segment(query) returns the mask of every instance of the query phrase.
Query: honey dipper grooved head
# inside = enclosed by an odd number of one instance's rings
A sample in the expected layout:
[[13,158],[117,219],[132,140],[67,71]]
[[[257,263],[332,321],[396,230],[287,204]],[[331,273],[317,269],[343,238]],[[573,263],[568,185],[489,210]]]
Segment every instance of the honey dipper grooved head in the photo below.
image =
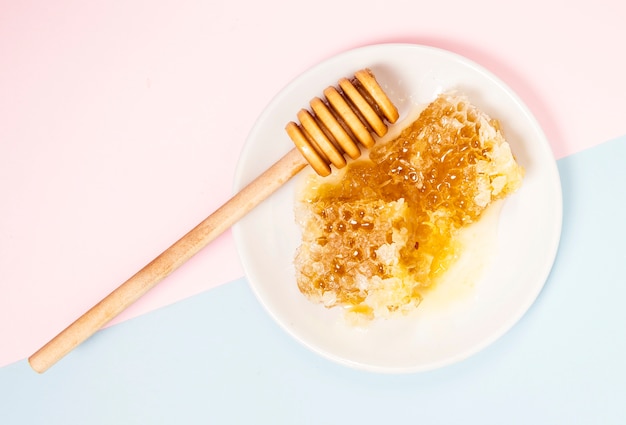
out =
[[288,123],[286,127],[287,133],[306,160],[319,175],[326,176],[331,173],[331,164],[338,168],[346,165],[344,154],[355,160],[361,153],[358,143],[370,149],[375,142],[372,132],[380,137],[387,133],[387,127],[384,121],[395,123],[399,117],[397,109],[377,82],[373,73],[368,68],[356,72],[353,81],[343,77],[338,83],[339,89],[331,86],[324,90],[324,100],[316,97],[309,102],[313,113],[303,109],[298,114],[300,125],[293,122]]

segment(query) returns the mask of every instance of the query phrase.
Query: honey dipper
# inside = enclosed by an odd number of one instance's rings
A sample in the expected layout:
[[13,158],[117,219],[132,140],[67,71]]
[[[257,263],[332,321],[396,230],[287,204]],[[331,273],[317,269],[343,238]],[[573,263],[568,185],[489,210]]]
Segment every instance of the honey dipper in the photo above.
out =
[[297,115],[300,125],[293,122],[287,124],[286,131],[296,146],[284,156],[199,224],[57,335],[27,359],[35,371],[42,373],[97,331],[235,223],[299,172],[308,164],[322,177],[331,174],[331,164],[338,169],[346,165],[345,155],[354,160],[361,155],[359,144],[369,148],[375,144],[373,133],[380,137],[387,133],[386,121],[393,124],[399,117],[397,109],[384,92],[369,69],[364,69],[355,73],[353,79],[342,78],[338,84],[340,89],[330,86],[324,92],[325,101],[317,97],[310,101],[311,112],[302,108]]

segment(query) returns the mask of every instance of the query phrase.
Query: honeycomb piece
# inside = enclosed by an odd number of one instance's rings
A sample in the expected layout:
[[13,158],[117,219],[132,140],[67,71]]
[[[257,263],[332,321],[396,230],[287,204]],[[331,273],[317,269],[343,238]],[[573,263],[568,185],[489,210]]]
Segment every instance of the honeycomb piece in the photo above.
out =
[[311,175],[298,196],[296,219],[302,230],[302,243],[294,257],[299,290],[312,301],[321,303],[327,307],[344,306],[350,312],[369,319],[409,312],[419,304],[426,288],[432,287],[450,267],[458,256],[460,248],[457,236],[460,229],[478,220],[485,209],[495,200],[503,198],[517,190],[522,184],[523,169],[517,164],[496,120],[490,118],[462,96],[443,94],[425,108],[416,120],[391,141],[373,146],[368,159],[354,161],[338,172],[334,181]]

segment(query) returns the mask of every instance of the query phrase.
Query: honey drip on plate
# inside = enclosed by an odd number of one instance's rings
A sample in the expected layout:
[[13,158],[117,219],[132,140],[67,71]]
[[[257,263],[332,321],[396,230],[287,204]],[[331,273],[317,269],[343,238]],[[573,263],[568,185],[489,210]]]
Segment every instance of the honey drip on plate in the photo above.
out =
[[458,257],[460,246],[456,238],[459,229],[476,221],[492,201],[506,197],[520,186],[524,170],[514,161],[508,144],[503,139],[498,122],[489,118],[464,98],[442,95],[424,109],[417,119],[392,140],[373,146],[368,159],[352,162],[331,181],[315,177],[309,179],[299,197],[301,201],[296,213],[303,230],[303,242],[296,256],[297,281],[300,291],[311,299],[330,307],[338,305],[346,306],[353,312],[371,317],[387,315],[396,311],[408,311],[419,304],[425,289],[434,285]]

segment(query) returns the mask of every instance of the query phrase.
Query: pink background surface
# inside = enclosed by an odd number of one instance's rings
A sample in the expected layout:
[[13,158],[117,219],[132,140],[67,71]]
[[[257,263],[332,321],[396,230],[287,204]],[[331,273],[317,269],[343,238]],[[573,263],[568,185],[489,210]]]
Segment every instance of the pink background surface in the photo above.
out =
[[[263,2],[227,1],[134,1],[83,2],[66,0],[55,2],[2,2],[0,17],[0,367],[26,357],[228,199],[238,155],[257,116],[280,89],[312,65],[351,48],[381,42],[407,42],[431,45],[460,53],[494,72],[519,94],[543,126],[557,159],[626,133],[623,102],[626,85],[624,6],[614,1],[505,2],[490,0],[427,3],[391,0],[373,6],[350,0],[340,2],[324,0],[309,4],[275,0]],[[119,322],[243,276],[229,231],[114,321]]]

